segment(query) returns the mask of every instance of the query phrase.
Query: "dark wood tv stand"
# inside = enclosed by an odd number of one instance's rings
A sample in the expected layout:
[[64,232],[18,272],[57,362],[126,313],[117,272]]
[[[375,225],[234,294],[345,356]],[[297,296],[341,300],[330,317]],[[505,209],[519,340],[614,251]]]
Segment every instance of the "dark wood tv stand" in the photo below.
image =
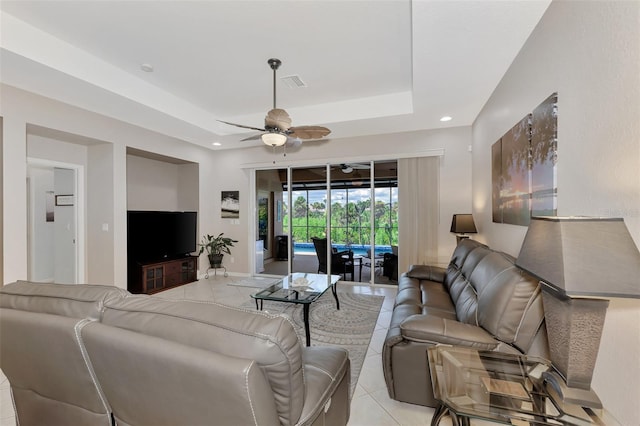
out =
[[198,256],[189,256],[180,257],[149,262],[136,262],[136,270],[133,279],[128,284],[128,288],[131,293],[140,293],[151,294],[181,285],[196,281],[197,279],[197,262]]

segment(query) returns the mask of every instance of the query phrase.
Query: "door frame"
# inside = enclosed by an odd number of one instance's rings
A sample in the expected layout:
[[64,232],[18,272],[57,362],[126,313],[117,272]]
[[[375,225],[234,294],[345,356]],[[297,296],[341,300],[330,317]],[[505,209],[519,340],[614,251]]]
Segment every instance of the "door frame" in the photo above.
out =
[[[58,168],[74,170],[74,189],[75,201],[73,205],[75,222],[75,234],[76,238],[75,251],[75,283],[82,283],[86,281],[85,262],[85,204],[86,200],[85,187],[85,174],[83,165],[69,163],[33,157],[27,157],[27,168],[33,166],[37,167]],[[31,212],[31,207],[29,204],[27,221],[28,223],[27,235],[29,248],[27,261],[29,272],[31,269],[31,264],[33,244],[30,241],[32,237],[33,229],[33,222]]]

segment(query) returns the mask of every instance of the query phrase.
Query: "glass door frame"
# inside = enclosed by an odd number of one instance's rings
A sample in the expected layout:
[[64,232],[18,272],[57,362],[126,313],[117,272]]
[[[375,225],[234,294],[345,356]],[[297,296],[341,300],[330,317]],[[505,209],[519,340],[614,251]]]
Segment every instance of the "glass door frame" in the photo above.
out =
[[[324,165],[326,173],[326,184],[327,202],[325,228],[328,241],[327,248],[327,268],[331,271],[331,243],[333,239],[331,222],[332,218],[331,208],[332,204],[331,176],[333,167],[341,162],[323,162],[324,164],[311,164],[299,165],[291,164],[275,166],[256,167],[251,169],[250,190],[252,195],[250,209],[253,211],[249,235],[249,247],[254,247],[257,233],[258,208],[257,201],[258,191],[256,183],[257,172],[261,170],[271,170],[286,169],[287,179],[287,202],[289,218],[287,227],[282,230],[292,242],[293,228],[292,216],[293,196],[292,186],[293,180],[293,169],[300,168],[318,168]],[[369,208],[371,213],[369,228],[369,239],[372,253],[375,253],[375,222],[374,218],[375,208],[375,159],[366,161],[348,161],[352,163],[368,164],[370,168],[369,182],[370,198]],[[293,272],[293,264],[294,244],[288,244],[287,269],[289,274]],[[368,284],[372,285],[376,284],[373,264]],[[250,250],[250,265],[255,265],[256,259],[255,250]],[[262,276],[266,274],[259,274],[254,268],[252,272],[253,277],[258,275]],[[393,159],[376,160],[379,161],[398,161]]]

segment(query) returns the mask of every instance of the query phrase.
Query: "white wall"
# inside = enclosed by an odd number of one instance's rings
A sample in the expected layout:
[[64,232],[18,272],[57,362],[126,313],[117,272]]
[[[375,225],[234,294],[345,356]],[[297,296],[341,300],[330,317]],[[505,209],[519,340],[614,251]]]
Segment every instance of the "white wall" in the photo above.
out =
[[[558,92],[558,215],[576,215],[623,217],[636,243],[640,242],[640,2],[568,2],[552,2],[541,21],[477,118],[473,127],[473,200],[474,214],[481,232],[480,238],[492,246],[517,256],[527,227],[491,223],[491,145],[527,113],[531,111],[553,92]],[[610,304],[592,385],[609,411],[624,425],[637,425],[640,412],[640,301],[614,299]]]

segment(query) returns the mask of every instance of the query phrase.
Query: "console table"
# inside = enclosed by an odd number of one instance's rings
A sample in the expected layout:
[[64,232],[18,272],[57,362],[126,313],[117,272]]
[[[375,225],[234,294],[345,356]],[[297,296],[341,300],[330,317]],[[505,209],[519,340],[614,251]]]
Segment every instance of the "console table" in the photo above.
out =
[[129,281],[128,290],[133,293],[140,293],[151,294],[177,286],[192,282],[197,280],[197,256],[186,256],[183,257],[152,262],[137,263],[136,269],[133,281]]
[[489,351],[480,351],[464,347],[438,345],[429,348],[427,352],[434,395],[440,402],[432,420],[432,426],[438,425],[441,419],[448,414],[451,418],[453,425],[469,425],[470,419],[481,419],[511,425],[538,425],[542,424],[561,425],[602,425],[602,410],[593,410],[562,401],[552,387],[542,379],[542,373],[554,369],[549,360],[533,357]]

